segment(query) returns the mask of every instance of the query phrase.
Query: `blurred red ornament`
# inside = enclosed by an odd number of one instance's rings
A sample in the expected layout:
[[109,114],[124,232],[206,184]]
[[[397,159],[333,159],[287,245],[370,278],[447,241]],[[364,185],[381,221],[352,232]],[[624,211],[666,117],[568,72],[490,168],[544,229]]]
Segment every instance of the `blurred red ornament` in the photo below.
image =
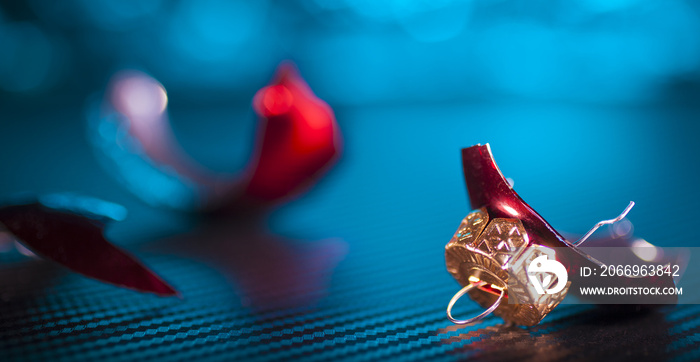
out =
[[342,146],[340,131],[332,110],[326,103],[316,97],[294,66],[284,62],[277,70],[277,74],[272,84],[258,91],[253,101],[253,107],[260,117],[259,136],[255,154],[252,158],[248,170],[252,174],[245,189],[246,195],[268,202],[298,195],[318,180],[339,156]]
[[[205,211],[216,213],[239,209],[264,208],[302,194],[320,178],[336,161],[342,149],[342,137],[332,109],[315,95],[291,63],[281,63],[271,84],[258,91],[253,100],[253,108],[259,116],[259,124],[254,149],[245,169],[237,175],[223,175],[212,172],[190,158],[179,145],[171,128],[167,112],[167,95],[163,86],[154,79],[141,72],[125,71],[114,76],[108,88],[105,110],[92,128],[93,142],[111,170],[116,170],[116,176],[136,194],[150,203],[164,205],[185,210]],[[149,170],[149,177],[129,174],[137,171],[122,165],[140,163],[139,171]],[[105,127],[112,122],[117,126]],[[161,187],[163,182],[171,186]]]

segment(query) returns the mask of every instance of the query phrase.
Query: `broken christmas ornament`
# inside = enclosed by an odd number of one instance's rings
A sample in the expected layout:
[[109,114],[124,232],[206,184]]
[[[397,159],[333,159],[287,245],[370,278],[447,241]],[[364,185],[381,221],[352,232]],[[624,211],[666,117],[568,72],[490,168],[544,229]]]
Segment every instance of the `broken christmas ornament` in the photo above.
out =
[[174,288],[130,254],[109,242],[104,235],[104,228],[108,222],[124,219],[127,211],[119,205],[97,199],[71,194],[49,194],[36,197],[27,195],[16,197],[5,206],[0,207],[0,232],[7,234],[17,243],[42,259],[51,261],[85,276],[121,287],[162,296],[175,296],[179,294]]
[[220,212],[240,208],[266,208],[302,194],[320,178],[335,163],[342,149],[342,137],[332,109],[315,95],[293,64],[286,62],[280,65],[271,84],[259,90],[253,100],[253,109],[259,117],[257,133],[251,155],[245,167],[236,174],[223,174],[212,171],[195,161],[182,149],[173,132],[168,115],[168,99],[165,87],[149,75],[133,70],[120,72],[113,77],[102,100],[94,103],[88,113],[90,140],[103,166],[134,194],[151,205],[187,211]]
[[[588,239],[599,226],[620,222],[635,204],[630,203],[618,217],[600,222],[580,238],[567,240],[526,203],[520,197],[502,175],[491,154],[490,145],[473,146],[462,150],[463,167],[467,189],[473,211],[463,219],[457,231],[446,246],[445,255],[447,270],[464,287],[448,302],[447,315],[449,320],[457,324],[469,324],[480,320],[492,313],[509,323],[526,326],[536,325],[569,294],[588,299],[591,303],[601,303],[602,296],[584,296],[571,288],[572,283],[579,285],[591,285],[587,278],[577,278],[577,274],[569,271],[605,266],[600,255],[591,256],[587,249],[579,246],[629,247],[633,241],[631,237]],[[603,280],[605,284],[632,288],[667,287],[675,286],[674,278],[666,273],[642,278],[615,275]],[[463,321],[452,316],[452,307],[465,293],[486,310],[477,316]],[[674,304],[678,300],[676,295],[624,300],[622,304]],[[643,261],[631,251],[625,257],[633,262]],[[546,270],[543,277],[534,281],[532,273]]]

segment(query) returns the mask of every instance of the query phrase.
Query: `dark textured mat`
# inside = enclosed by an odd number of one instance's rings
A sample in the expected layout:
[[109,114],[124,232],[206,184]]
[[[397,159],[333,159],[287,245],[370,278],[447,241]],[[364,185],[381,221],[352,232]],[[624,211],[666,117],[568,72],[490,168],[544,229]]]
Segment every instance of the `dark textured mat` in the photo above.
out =
[[[130,219],[109,229],[114,240],[135,253],[181,291],[185,299],[153,297],[105,285],[11,253],[0,256],[0,360],[29,359],[157,359],[274,360],[298,358],[306,360],[462,359],[499,360],[582,360],[699,359],[700,305],[684,305],[639,314],[577,305],[560,305],[539,325],[531,328],[507,327],[494,316],[468,328],[451,325],[445,316],[446,303],[459,287],[444,269],[443,247],[468,209],[459,162],[459,147],[491,141],[496,160],[522,196],[558,229],[581,233],[598,220],[616,215],[632,199],[638,203],[630,215],[637,234],[656,244],[698,246],[693,230],[699,215],[697,190],[698,160],[697,125],[682,120],[698,116],[695,110],[672,117],[663,109],[509,106],[459,106],[398,108],[337,111],[346,133],[347,149],[341,164],[309,195],[272,214],[269,227],[256,228],[230,220],[220,225],[192,226],[181,217],[149,209],[118,188],[97,169],[83,140],[62,150],[72,166],[65,174],[52,162],[41,163],[41,155],[61,146],[64,138],[81,140],[80,128],[52,141],[50,128],[20,143],[13,138],[30,135],[31,122],[13,126],[15,136],[2,134],[2,161],[16,166],[16,158],[7,152],[28,152],[26,160],[34,160],[34,168],[15,169],[2,183],[5,194],[25,189],[82,191],[127,205],[131,213]],[[475,304],[463,301],[454,312],[461,316],[479,312]],[[204,144],[207,138],[192,138],[185,142]]]

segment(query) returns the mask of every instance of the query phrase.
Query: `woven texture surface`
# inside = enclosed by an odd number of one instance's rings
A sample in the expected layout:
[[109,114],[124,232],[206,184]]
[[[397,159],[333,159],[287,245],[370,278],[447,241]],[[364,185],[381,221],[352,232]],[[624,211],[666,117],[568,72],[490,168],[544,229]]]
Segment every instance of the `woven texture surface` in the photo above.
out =
[[[266,223],[256,228],[233,221],[205,226],[141,205],[122,191],[99,196],[128,205],[132,217],[110,227],[108,234],[183,292],[183,299],[154,297],[106,285],[11,252],[0,255],[0,360],[129,360],[150,358],[180,360],[385,360],[453,360],[469,358],[484,360],[580,360],[699,359],[700,305],[675,306],[641,313],[579,305],[560,305],[537,326],[530,328],[504,326],[501,320],[492,316],[473,326],[453,326],[445,317],[446,303],[459,287],[444,268],[444,246],[469,208],[460,171],[459,147],[491,141],[494,155],[505,175],[515,179],[515,190],[557,228],[580,233],[600,219],[614,216],[632,199],[639,204],[629,217],[636,227],[635,233],[656,244],[697,246],[690,228],[676,228],[677,222],[699,217],[694,181],[699,153],[689,130],[670,129],[658,122],[607,125],[609,131],[601,135],[594,124],[562,127],[552,119],[579,117],[580,108],[542,113],[543,124],[507,123],[513,113],[477,108],[442,107],[438,109],[405,109],[339,110],[346,137],[346,152],[341,163],[312,193],[274,212]],[[80,191],[103,179],[87,152],[74,151],[76,164],[86,170],[87,180],[69,183]],[[465,317],[479,313],[478,305],[465,300],[456,307],[454,314]],[[21,188],[22,178],[33,179],[38,175],[26,175],[4,183],[10,191]],[[590,118],[604,125],[616,111],[605,110]],[[488,117],[498,124],[476,127],[467,120]],[[522,138],[534,139],[538,129],[550,132],[536,144],[524,143]],[[430,128],[417,120],[436,118],[445,121]],[[591,141],[567,143],[574,131]],[[676,213],[659,216],[658,207],[668,207]],[[645,111],[627,111],[636,117],[652,117]],[[617,152],[605,162],[593,161]]]

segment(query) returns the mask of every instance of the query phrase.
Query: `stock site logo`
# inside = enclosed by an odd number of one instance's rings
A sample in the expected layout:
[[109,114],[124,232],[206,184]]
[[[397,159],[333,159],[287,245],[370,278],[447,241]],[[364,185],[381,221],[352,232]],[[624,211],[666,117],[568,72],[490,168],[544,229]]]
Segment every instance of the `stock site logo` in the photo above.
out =
[[[549,260],[547,255],[541,255],[531,261],[527,269],[528,278],[535,288],[538,294],[555,294],[561,292],[566,286],[568,279],[566,268],[561,263],[556,260]],[[556,283],[553,287],[552,285],[556,280]]]

